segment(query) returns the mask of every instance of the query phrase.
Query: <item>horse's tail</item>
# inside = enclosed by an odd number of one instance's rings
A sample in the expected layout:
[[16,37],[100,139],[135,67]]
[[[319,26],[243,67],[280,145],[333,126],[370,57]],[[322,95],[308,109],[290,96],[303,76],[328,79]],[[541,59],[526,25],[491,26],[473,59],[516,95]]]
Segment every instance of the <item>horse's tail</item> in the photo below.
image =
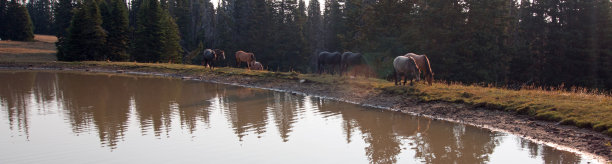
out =
[[427,68],[423,68],[426,70],[427,74],[428,81],[431,86],[432,80],[433,82],[433,77],[434,73],[431,68],[429,59],[428,58],[426,55],[424,55],[426,63],[425,67]]

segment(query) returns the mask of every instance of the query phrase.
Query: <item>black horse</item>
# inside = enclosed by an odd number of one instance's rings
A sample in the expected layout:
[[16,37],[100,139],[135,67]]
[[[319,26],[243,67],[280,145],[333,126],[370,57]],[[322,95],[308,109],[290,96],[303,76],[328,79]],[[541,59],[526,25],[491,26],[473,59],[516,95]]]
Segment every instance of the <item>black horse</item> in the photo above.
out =
[[214,63],[215,62],[219,60],[225,60],[225,56],[224,51],[217,49],[213,50],[209,49],[205,49],[203,53],[203,61],[202,65],[204,66],[208,66],[211,70],[215,68]]
[[[364,60],[362,55],[359,53],[348,52],[344,52],[341,57],[341,64],[340,68],[341,68],[340,72],[341,76],[343,74],[348,74],[349,68],[350,67],[358,66],[364,64]],[[356,76],[356,72],[360,72],[356,70],[354,72],[354,76]],[[361,70],[361,71],[365,71],[366,70]]]
[[325,66],[326,67],[330,68],[326,71],[333,75],[335,67],[340,66],[341,60],[341,54],[338,52],[334,52],[332,53],[324,51],[320,53],[319,52],[317,66],[319,74],[321,74],[324,70]]

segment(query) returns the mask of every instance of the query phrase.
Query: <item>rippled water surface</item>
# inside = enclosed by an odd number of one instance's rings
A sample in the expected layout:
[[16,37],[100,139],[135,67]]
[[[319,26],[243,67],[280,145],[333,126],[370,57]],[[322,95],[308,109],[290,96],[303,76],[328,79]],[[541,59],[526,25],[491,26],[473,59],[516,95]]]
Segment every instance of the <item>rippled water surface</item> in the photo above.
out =
[[33,71],[0,71],[0,163],[208,163],[544,163],[588,163],[590,159],[568,152],[541,145],[507,134],[465,125],[435,120],[312,97],[250,88],[168,78],[99,73],[80,73]]

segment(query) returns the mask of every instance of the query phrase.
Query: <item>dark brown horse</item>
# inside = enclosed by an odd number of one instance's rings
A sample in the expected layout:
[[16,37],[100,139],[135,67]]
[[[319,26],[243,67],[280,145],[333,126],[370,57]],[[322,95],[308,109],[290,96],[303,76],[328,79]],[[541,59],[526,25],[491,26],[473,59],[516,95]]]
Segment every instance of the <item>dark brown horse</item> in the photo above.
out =
[[[349,71],[349,67],[363,67],[364,61],[363,56],[359,53],[348,52],[344,52],[341,57],[341,66],[340,74],[348,74]],[[353,74],[353,76],[356,76],[357,72],[360,72],[355,70]],[[362,70],[360,71],[364,72],[364,70]]]
[[240,65],[242,62],[246,62],[247,64],[247,68],[249,68],[250,70],[251,64],[255,61],[256,61],[255,55],[253,53],[249,53],[242,51],[237,51],[236,54],[235,53],[237,67],[240,67]]
[[203,52],[203,58],[202,65],[204,66],[208,66],[211,70],[214,69],[215,65],[214,63],[217,61],[221,60],[225,60],[225,56],[224,51],[217,49],[213,50],[209,49],[205,49]]
[[420,55],[413,53],[409,53],[403,56],[415,58],[414,59],[419,68],[419,70],[425,77],[425,78],[429,85],[432,85],[433,81],[433,77],[434,73],[431,68],[429,59],[428,58],[425,54],[421,55]]
[[[318,64],[318,71],[320,75],[324,70],[326,66],[327,68],[328,66],[327,72],[333,75],[335,68],[340,66],[341,62],[341,55],[339,52],[335,52],[331,53],[326,51],[322,51],[324,52],[319,53],[317,62],[318,61],[317,66]],[[340,71],[340,68],[337,69]]]

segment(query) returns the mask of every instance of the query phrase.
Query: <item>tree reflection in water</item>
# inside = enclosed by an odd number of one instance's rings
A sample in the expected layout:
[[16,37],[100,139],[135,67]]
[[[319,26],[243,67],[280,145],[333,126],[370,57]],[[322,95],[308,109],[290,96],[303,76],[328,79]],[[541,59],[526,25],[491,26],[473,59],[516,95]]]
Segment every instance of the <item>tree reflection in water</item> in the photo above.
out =
[[[402,159],[413,159],[427,163],[488,163],[493,150],[503,142],[500,133],[469,126],[376,109],[367,109],[356,105],[305,96],[248,88],[167,78],[135,76],[102,73],[85,75],[77,73],[25,72],[0,72],[0,79],[13,79],[0,81],[0,108],[6,115],[11,132],[23,133],[29,139],[29,118],[33,113],[44,115],[56,112],[63,113],[74,134],[96,132],[102,145],[115,150],[124,139],[129,127],[136,124],[143,135],[152,134],[158,139],[171,137],[171,131],[184,130],[189,134],[195,136],[197,131],[201,131],[211,127],[211,112],[221,112],[223,119],[241,143],[246,135],[254,135],[258,138],[263,137],[275,127],[282,143],[290,143],[293,131],[298,132],[298,123],[306,117],[321,117],[327,119],[340,121],[340,125],[346,145],[362,143],[353,141],[359,139],[363,140],[365,157],[372,163],[395,163]],[[576,163],[582,160],[573,153],[561,151],[518,138],[519,147],[526,150],[531,158],[541,157],[546,163]],[[181,129],[173,129],[177,123]]]

